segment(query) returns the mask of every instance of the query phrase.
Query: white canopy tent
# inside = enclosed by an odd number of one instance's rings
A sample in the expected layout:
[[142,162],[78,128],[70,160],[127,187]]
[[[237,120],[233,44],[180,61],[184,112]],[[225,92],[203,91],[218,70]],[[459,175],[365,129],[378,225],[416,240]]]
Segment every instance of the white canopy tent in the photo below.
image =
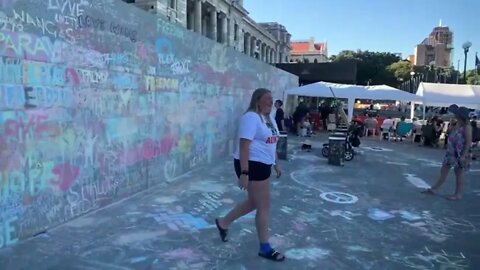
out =
[[[422,101],[421,97],[386,85],[366,86],[362,86],[330,83],[326,82],[319,82],[317,83],[311,84],[288,90],[285,94],[290,95],[302,96],[321,97],[334,97],[348,99],[348,120],[350,121],[353,117],[353,112],[356,99],[365,99],[388,100],[416,102],[420,102]],[[333,90],[334,96],[332,93]]]
[[421,97],[411,93],[404,91],[385,85],[376,85],[372,86],[365,86],[366,92],[365,96],[362,96],[362,98],[369,99],[386,100],[390,100],[410,102],[420,102],[422,101]]
[[344,84],[340,84],[325,82],[319,82],[310,84],[291,89],[286,92],[287,95],[303,96],[316,97],[333,97],[340,98],[348,100],[348,118],[349,122],[353,117],[353,114],[355,99],[363,95],[361,94],[366,92],[365,88],[361,86],[352,85]]
[[468,108],[475,109],[480,109],[480,86],[472,85],[446,84],[426,83],[420,83],[416,94],[422,98],[422,103],[426,106],[448,107],[452,104],[456,104],[459,106],[464,106]]

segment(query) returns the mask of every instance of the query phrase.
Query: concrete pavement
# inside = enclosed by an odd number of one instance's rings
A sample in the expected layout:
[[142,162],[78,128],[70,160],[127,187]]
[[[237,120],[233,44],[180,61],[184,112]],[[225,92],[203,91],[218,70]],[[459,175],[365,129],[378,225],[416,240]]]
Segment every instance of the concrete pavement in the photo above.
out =
[[455,202],[446,200],[442,195],[452,193],[454,186],[453,173],[439,196],[420,195],[421,188],[433,182],[438,175],[443,150],[418,147],[410,142],[383,142],[376,139],[363,139],[360,154],[343,167],[330,166],[320,154],[320,148],[325,136],[313,138],[315,149],[311,152],[300,152],[300,138],[289,138],[290,160],[283,162],[284,176],[272,181],[271,240],[273,246],[287,255],[287,261],[280,263],[270,262],[256,256],[258,248],[253,212],[230,226],[230,242],[222,243],[214,226],[214,218],[227,212],[234,204],[246,195],[236,187],[232,161],[229,156],[223,162],[200,168],[172,182],[136,195],[113,205],[72,221],[36,237],[0,251],[0,269],[186,269],[430,269],[480,269],[480,209],[478,205],[480,198],[480,163],[474,163],[467,177],[464,200]]

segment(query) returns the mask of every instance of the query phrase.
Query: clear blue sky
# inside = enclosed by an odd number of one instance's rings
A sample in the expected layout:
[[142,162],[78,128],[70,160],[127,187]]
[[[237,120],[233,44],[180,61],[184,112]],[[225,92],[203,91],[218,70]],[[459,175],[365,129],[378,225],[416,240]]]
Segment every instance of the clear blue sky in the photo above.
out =
[[480,52],[480,0],[244,0],[244,6],[249,12],[251,17],[258,22],[266,22],[275,21],[283,24],[292,35],[292,40],[305,39],[315,37],[316,41],[328,41],[329,55],[336,54],[342,50],[354,50],[358,49],[374,51],[397,52],[402,53],[403,59],[413,53],[414,46],[422,41],[441,20],[443,25],[449,26],[454,33],[454,65],[456,69],[458,60],[461,60],[460,66],[463,71],[464,55],[462,45],[465,41],[469,41],[473,44],[468,55],[467,69],[473,68],[475,52]]

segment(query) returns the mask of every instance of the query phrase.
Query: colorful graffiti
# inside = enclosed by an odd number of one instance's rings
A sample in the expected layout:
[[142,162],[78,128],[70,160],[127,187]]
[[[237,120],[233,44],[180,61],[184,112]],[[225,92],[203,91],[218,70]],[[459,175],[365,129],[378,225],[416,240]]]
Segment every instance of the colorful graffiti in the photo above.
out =
[[234,138],[237,121],[246,106],[251,93],[256,87],[266,87],[273,90],[275,98],[282,98],[284,89],[297,85],[298,78],[260,62],[119,1],[107,0],[96,6],[96,1],[76,0],[17,0],[3,2],[0,14],[0,247],[4,247],[80,215],[165,181],[171,181],[196,166],[209,163],[227,154]]

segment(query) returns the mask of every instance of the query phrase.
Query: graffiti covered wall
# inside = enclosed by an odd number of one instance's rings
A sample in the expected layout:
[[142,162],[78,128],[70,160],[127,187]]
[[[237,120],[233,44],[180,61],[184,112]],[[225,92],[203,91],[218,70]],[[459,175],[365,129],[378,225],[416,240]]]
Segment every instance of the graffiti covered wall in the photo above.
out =
[[266,87],[274,90],[275,98],[281,98],[285,89],[297,85],[297,77],[255,60],[117,0],[88,1],[84,0],[0,0],[0,247],[4,247],[70,219],[165,181],[171,180],[194,167],[225,155],[229,152],[239,116],[245,109],[251,93],[256,87]]

